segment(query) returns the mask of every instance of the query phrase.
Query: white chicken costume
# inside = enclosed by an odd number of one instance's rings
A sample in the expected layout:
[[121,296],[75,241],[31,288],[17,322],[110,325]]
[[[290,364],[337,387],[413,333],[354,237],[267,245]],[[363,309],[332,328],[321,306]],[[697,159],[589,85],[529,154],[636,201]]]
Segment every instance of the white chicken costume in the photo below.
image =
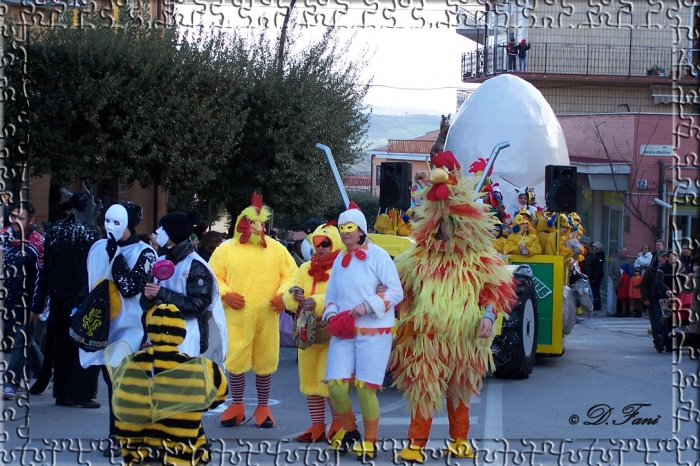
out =
[[267,428],[274,426],[274,420],[268,406],[268,401],[272,374],[277,369],[279,357],[279,314],[284,310],[283,295],[297,270],[297,265],[285,247],[276,240],[266,241],[264,223],[270,216],[269,208],[263,207],[261,197],[254,192],[250,208],[246,208],[237,218],[234,238],[225,242],[215,250],[210,260],[210,265],[218,281],[225,312],[228,335],[228,349],[225,362],[233,402],[222,415],[221,426],[238,426],[245,419],[245,410],[242,400],[245,387],[245,372],[252,370],[256,375],[256,387],[258,394],[258,404],[254,416],[258,425]]
[[[324,318],[328,323],[328,331],[332,334],[328,355],[326,375],[330,397],[345,430],[342,440],[336,447],[343,455],[356,443],[355,451],[361,459],[375,457],[379,412],[376,389],[382,387],[393,341],[393,330],[395,323],[394,307],[403,300],[403,293],[395,265],[388,253],[367,240],[367,221],[357,206],[351,203],[349,209],[341,214],[338,221],[341,235],[359,229],[361,233],[359,245],[348,246],[348,251],[335,259],[326,292]],[[351,382],[355,385],[362,412],[366,441],[357,443],[362,439],[358,431],[348,393]],[[354,318],[347,318],[355,307],[363,305],[367,313]],[[345,322],[342,337],[333,332],[333,328],[339,322]],[[380,283],[388,287],[384,293],[376,293]]]

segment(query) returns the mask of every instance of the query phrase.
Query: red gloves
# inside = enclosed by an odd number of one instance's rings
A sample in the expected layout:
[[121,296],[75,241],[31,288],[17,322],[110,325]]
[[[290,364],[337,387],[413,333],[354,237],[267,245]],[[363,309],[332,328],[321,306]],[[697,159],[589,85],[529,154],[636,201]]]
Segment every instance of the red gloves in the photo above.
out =
[[276,295],[271,301],[270,299],[270,303],[275,313],[280,314],[284,311],[285,307],[285,305],[283,301],[283,296],[281,295]]
[[339,338],[350,339],[354,338],[356,333],[355,328],[355,319],[350,316],[350,311],[345,311],[330,319],[327,329],[330,334]]
[[234,292],[230,292],[225,294],[222,298],[223,301],[230,306],[233,310],[238,310],[242,309],[245,305],[245,298],[241,295]]

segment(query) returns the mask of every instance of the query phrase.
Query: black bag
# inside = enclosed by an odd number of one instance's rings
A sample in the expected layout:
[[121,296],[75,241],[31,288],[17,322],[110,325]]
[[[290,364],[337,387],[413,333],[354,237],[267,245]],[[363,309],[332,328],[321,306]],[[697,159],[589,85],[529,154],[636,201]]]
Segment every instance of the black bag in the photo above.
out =
[[107,347],[110,330],[110,304],[109,285],[110,281],[105,279],[100,282],[87,296],[77,308],[77,311],[72,315],[70,327],[69,331],[71,339],[75,345],[87,352],[93,352],[101,350]]

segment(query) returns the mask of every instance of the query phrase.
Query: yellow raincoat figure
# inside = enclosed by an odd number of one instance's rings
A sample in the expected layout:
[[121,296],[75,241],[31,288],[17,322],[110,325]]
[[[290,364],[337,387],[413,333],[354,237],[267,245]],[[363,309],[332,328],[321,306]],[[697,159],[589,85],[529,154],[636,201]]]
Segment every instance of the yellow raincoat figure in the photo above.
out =
[[[305,310],[311,310],[315,314],[318,338],[320,330],[327,335],[326,324],[321,319],[324,308],[325,293],[334,260],[345,247],[342,242],[337,227],[329,224],[318,226],[314,232],[307,236],[308,241],[315,247],[311,260],[301,265],[289,287],[289,291],[283,295],[286,309],[299,313]],[[301,393],[307,396],[307,402],[313,426],[295,438],[303,442],[316,442],[333,438],[342,427],[340,420],[330,401],[327,385],[322,382],[325,378],[328,349],[330,339],[324,337],[321,342],[316,341],[304,349],[298,349],[298,361]],[[333,419],[328,435],[326,435],[325,410],[326,400],[330,408]],[[305,331],[301,331],[298,337],[304,339],[308,337]]]
[[490,231],[493,236],[491,239],[491,243],[498,254],[505,255],[507,254],[508,244],[507,240],[503,232],[503,226],[493,215],[492,220],[493,224]]
[[258,395],[258,405],[254,414],[257,425],[266,428],[274,427],[274,420],[268,406],[271,383],[271,374],[277,370],[279,355],[279,315],[284,309],[283,294],[288,291],[288,286],[297,271],[297,265],[287,250],[280,242],[265,237],[265,222],[270,216],[269,208],[263,206],[261,197],[254,192],[250,207],[243,210],[236,221],[234,238],[226,241],[215,250],[209,263],[217,278],[225,312],[228,334],[228,349],[225,363],[233,402],[224,412],[221,419],[221,426],[237,426],[246,418],[243,397],[245,386],[245,372],[252,370],[256,375],[256,387]]
[[523,215],[517,214],[513,222],[513,232],[508,237],[508,253],[511,254],[534,255],[541,254],[542,250],[537,236],[529,232],[529,222]]
[[544,214],[544,215],[538,217],[536,221],[538,239],[544,255],[554,255],[556,248],[556,229],[555,218],[552,218],[551,215]]
[[132,355],[130,347],[123,341],[109,346],[105,351],[105,360],[113,385],[113,407],[116,435],[121,447],[125,463],[131,465],[154,461],[169,465],[188,465],[211,461],[211,455],[201,422],[203,411],[217,406],[225,401],[228,391],[224,372],[217,364],[201,356],[194,358],[179,352],[178,347],[185,339],[186,325],[183,316],[174,305],[160,304],[146,313],[146,331],[151,345]]

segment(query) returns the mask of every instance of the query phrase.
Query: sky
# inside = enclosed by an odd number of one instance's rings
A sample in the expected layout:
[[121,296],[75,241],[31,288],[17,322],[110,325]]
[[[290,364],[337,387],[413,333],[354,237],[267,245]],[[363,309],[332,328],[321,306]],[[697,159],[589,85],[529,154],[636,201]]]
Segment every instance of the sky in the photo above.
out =
[[[371,105],[376,113],[405,113],[454,114],[456,109],[456,90],[474,88],[460,81],[462,53],[473,50],[474,42],[457,34],[455,28],[445,24],[449,19],[444,6],[429,4],[417,11],[407,8],[397,8],[389,11],[381,9],[371,8],[372,0],[368,0],[363,3],[354,2],[340,14],[336,4],[329,1],[323,11],[328,17],[335,15],[335,20],[342,40],[347,41],[354,36],[350,53],[356,57],[367,44],[373,54],[363,74],[365,79],[373,78],[373,85],[365,99],[365,104]],[[270,22],[281,25],[283,16],[278,8],[258,6],[242,11],[229,5],[228,7],[215,5],[199,6],[178,6],[178,12],[182,17],[181,24],[198,24],[201,19],[206,27],[219,23],[226,27],[243,27],[249,24],[255,26],[263,16]],[[296,23],[303,25],[296,30],[301,40],[312,40],[320,37],[325,30],[323,26],[302,27],[304,24],[324,21],[312,13],[323,10],[309,9],[310,0],[295,5]],[[411,0],[394,0],[403,4],[410,4]],[[384,26],[402,26],[395,29]]]

